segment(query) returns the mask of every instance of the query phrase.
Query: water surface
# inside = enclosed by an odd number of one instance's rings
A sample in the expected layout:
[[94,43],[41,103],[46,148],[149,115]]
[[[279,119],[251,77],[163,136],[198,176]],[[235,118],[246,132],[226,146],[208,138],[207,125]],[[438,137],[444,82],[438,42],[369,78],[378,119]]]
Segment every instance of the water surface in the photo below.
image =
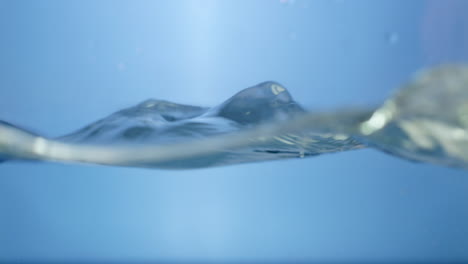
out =
[[181,169],[206,167],[289,158],[301,158],[329,153],[372,147],[408,160],[426,162],[448,166],[467,167],[468,161],[468,67],[463,65],[445,65],[426,70],[419,73],[379,108],[351,108],[325,112],[309,112],[296,102],[286,88],[278,83],[269,81],[244,89],[219,105],[211,108],[179,104],[157,99],[149,99],[135,106],[121,110],[72,133],[53,139],[48,139],[17,128],[5,122],[0,123],[0,155],[5,159],[45,160],[92,163],[111,165]]

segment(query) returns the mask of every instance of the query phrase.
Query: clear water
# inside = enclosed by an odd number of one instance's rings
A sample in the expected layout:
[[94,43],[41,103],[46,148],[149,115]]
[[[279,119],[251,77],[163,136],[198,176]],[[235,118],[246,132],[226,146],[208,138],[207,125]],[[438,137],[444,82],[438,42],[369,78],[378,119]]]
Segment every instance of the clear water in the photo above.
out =
[[[258,0],[198,0],[162,1],[140,0],[24,1],[0,0],[0,116],[3,159],[10,159],[0,164],[0,263],[158,262],[168,263],[468,263],[468,179],[465,159],[465,68],[468,61],[468,0]],[[247,93],[245,98],[235,97],[236,105],[223,104],[240,91],[269,80],[277,81],[256,95]],[[169,102],[178,103],[169,111],[156,110]],[[275,106],[266,103],[275,98],[280,99]],[[296,103],[286,108],[288,100]]]
[[133,107],[122,110],[70,134],[54,139],[47,139],[20,131],[5,123],[0,126],[0,154],[6,158],[37,159],[94,163],[114,165],[171,168],[198,168],[277,159],[296,158],[363,148],[371,146],[406,159],[450,166],[468,167],[468,66],[460,65],[438,66],[420,73],[394,96],[377,109],[360,110],[352,109],[321,113],[307,113],[292,97],[286,88],[275,82],[265,82],[243,90],[218,106],[211,108],[184,105],[156,99],[147,100]]

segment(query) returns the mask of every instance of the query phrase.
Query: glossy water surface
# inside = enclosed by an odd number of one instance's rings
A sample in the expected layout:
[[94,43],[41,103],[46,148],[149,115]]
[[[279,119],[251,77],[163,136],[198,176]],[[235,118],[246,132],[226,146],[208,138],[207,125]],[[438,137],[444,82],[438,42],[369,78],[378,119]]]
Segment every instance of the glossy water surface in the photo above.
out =
[[197,168],[276,159],[297,158],[367,147],[374,147],[407,159],[451,166],[468,167],[468,67],[461,65],[447,65],[430,69],[420,73],[394,96],[385,102],[380,108],[363,110],[351,109],[319,113],[307,112],[294,100],[286,88],[275,82],[265,82],[243,90],[216,107],[208,108],[178,104],[162,100],[150,99],[130,108],[124,109],[91,124],[75,132],[56,139],[47,139],[19,130],[5,123],[0,127],[0,148],[2,156],[15,158],[81,162],[127,166],[174,168]]

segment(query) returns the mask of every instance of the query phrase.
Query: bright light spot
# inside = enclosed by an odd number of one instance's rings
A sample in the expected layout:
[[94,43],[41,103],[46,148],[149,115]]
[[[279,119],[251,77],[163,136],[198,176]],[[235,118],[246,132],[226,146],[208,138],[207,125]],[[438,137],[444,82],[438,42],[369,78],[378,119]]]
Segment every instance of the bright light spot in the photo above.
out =
[[39,155],[44,155],[46,152],[47,145],[47,141],[43,138],[39,137],[34,141],[33,146],[33,152]]
[[337,134],[333,136],[333,139],[338,140],[340,141],[345,140],[349,138],[347,135],[343,134]]
[[369,135],[383,128],[394,116],[396,109],[394,102],[390,101],[386,103],[385,103],[383,107],[374,112],[370,119],[362,123],[360,127],[361,133],[365,135]]
[[285,91],[285,88],[282,87],[276,84],[272,84],[274,85],[271,85],[271,90],[273,93],[273,94],[277,95],[282,92]]
[[361,131],[364,135],[368,135],[380,129],[384,126],[386,122],[386,118],[385,115],[378,111],[376,111],[368,121],[364,122],[361,126]]

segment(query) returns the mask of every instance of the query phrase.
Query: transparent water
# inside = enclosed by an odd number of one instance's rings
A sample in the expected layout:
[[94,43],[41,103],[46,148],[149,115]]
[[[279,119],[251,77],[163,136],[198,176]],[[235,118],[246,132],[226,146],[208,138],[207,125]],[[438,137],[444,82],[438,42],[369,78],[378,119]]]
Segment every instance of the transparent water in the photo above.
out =
[[[28,1],[0,0],[0,97],[1,143],[0,184],[0,263],[138,262],[201,263],[465,263],[468,259],[468,184],[465,149],[465,70],[468,60],[468,0],[258,0],[195,0],[163,1],[137,0]],[[247,87],[257,87],[243,94],[236,94]]]
[[31,159],[82,162],[125,166],[175,168],[197,168],[276,159],[297,158],[370,147],[374,147],[406,159],[450,166],[468,167],[468,67],[463,65],[438,66],[420,73],[394,96],[377,109],[359,110],[351,109],[320,113],[308,113],[297,103],[283,86],[274,82],[265,82],[243,90],[218,106],[211,108],[183,105],[161,100],[151,99],[130,108],[124,109],[70,134],[54,139],[47,139],[16,129],[4,122],[0,126],[0,154],[6,158]]

